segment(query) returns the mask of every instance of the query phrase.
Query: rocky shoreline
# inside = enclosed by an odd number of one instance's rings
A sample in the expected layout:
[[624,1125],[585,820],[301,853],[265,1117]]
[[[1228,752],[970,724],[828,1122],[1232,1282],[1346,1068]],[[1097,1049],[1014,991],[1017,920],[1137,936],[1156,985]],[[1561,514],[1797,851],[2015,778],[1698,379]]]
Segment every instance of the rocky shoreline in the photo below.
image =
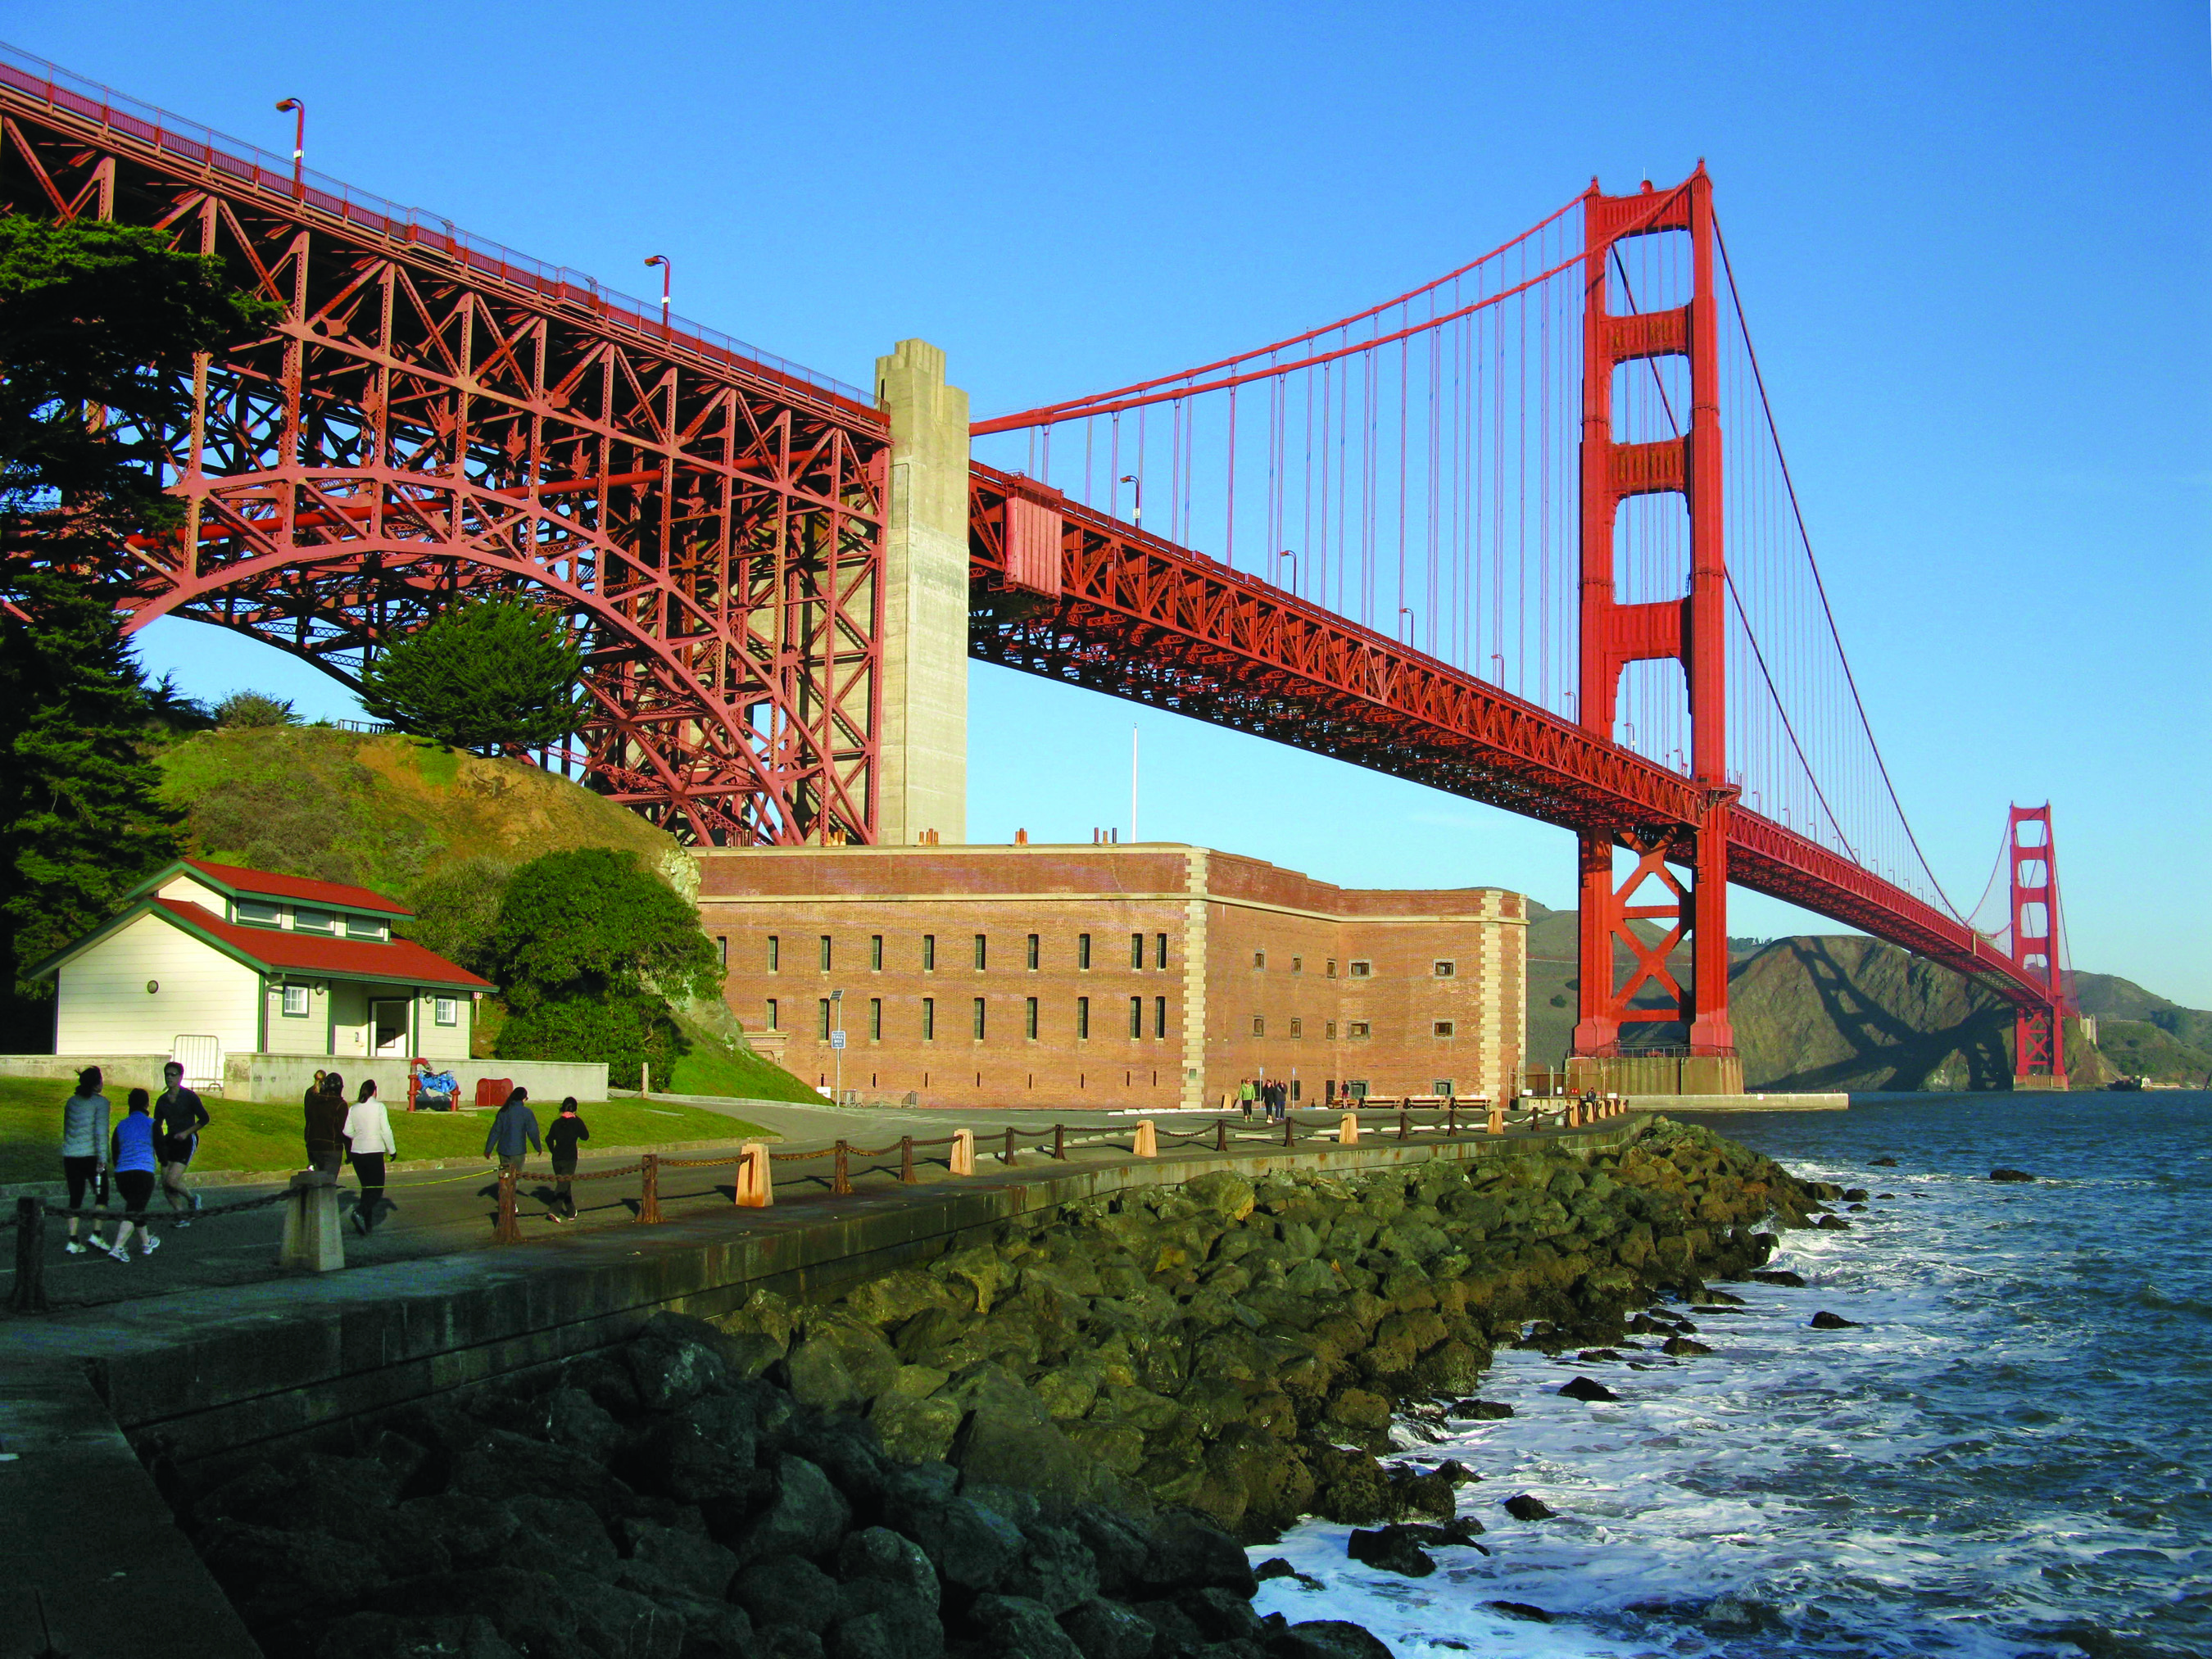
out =
[[[1392,1458],[1394,1413],[1466,1415],[1496,1346],[1568,1352],[1661,1334],[1645,1304],[1759,1270],[1775,1247],[1759,1223],[1805,1225],[1838,1194],[1703,1129],[1658,1119],[1622,1146],[1587,1153],[1553,1145],[1471,1164],[1441,1158],[1359,1175],[1218,1173],[1003,1223],[928,1264],[884,1275],[824,1305],[798,1307],[764,1291],[716,1324],[661,1315],[624,1348],[515,1385],[399,1412],[346,1448],[255,1467],[211,1490],[177,1492],[179,1517],[272,1659],[377,1659],[391,1655],[856,1659],[1027,1654],[1040,1659],[1370,1659],[1388,1650],[1355,1626],[1260,1620],[1245,1550],[1309,1514],[1377,1529],[1361,1547],[1420,1572],[1420,1545],[1470,1541],[1480,1523],[1452,1518],[1468,1470]],[[1681,1358],[1701,1346],[1670,1328],[1658,1352]]]

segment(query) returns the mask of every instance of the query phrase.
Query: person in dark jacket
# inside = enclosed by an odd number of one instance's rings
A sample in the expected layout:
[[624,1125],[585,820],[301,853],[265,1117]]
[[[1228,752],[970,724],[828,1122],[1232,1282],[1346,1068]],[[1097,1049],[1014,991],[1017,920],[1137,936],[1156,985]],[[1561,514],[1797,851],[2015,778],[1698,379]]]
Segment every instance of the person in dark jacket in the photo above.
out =
[[333,1182],[337,1178],[343,1158],[343,1130],[349,1110],[343,1076],[331,1072],[323,1075],[318,1086],[310,1089],[305,1097],[305,1141],[308,1165]]
[[152,1115],[161,1164],[161,1186],[173,1215],[180,1211],[188,1212],[175,1223],[179,1228],[191,1225],[189,1213],[203,1207],[200,1195],[185,1186],[185,1177],[198,1146],[200,1131],[212,1121],[198,1092],[185,1085],[183,1064],[173,1060],[164,1066],[164,1089],[155,1103]]
[[519,1086],[514,1089],[494,1118],[487,1137],[484,1155],[489,1159],[496,1151],[502,1172],[510,1172],[519,1180],[522,1174],[526,1152],[543,1152],[538,1122],[527,1103],[527,1089]]
[[590,1139],[590,1131],[580,1115],[574,1097],[567,1097],[561,1103],[559,1115],[547,1127],[544,1140],[550,1158],[556,1184],[555,1201],[549,1213],[555,1221],[574,1220],[576,1214],[572,1184],[578,1161],[578,1143]]

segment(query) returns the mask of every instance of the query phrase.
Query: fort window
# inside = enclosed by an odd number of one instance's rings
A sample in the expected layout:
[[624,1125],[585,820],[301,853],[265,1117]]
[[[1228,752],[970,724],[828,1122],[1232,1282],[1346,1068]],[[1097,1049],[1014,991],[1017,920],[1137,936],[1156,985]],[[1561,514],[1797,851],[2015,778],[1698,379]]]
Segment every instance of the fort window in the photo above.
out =
[[1455,1035],[1455,1022],[1449,1020],[1437,1020],[1433,1023],[1433,1036],[1438,1038],[1449,1038]]
[[[726,971],[728,964],[728,941],[726,936],[718,936],[716,939],[719,965]],[[349,922],[349,933],[352,931]]]
[[984,1040],[986,1034],[987,1006],[985,998],[977,997],[973,1000],[972,1011],[972,1038],[978,1042]]
[[1453,1098],[1455,1094],[1453,1079],[1434,1079],[1431,1092],[1439,1097],[1448,1099]]
[[1348,1039],[1356,1041],[1365,1040],[1370,1036],[1371,1027],[1369,1021],[1347,1022],[1346,1033]]
[[1129,1000],[1129,1036],[1133,1039],[1141,1038],[1143,1032],[1143,997],[1133,995]]
[[829,1039],[831,1030],[831,1000],[827,998],[818,999],[818,1039],[825,1042]]
[[766,1029],[772,1031],[779,1029],[779,1002],[774,999],[768,999],[765,1004]]
[[1369,1093],[1369,1083],[1365,1080],[1346,1079],[1343,1085],[1341,1091],[1345,1096],[1357,1099],[1364,1099]]
[[883,966],[884,945],[884,935],[872,935],[871,943],[871,970],[880,971]]
[[1131,957],[1133,969],[1141,970],[1145,964],[1145,938],[1141,933],[1132,933],[1131,937]]
[[1088,1039],[1090,1036],[1090,998],[1079,997],[1076,1003],[1077,1027],[1076,1035],[1079,1039]]
[[1039,968],[1041,951],[1040,935],[1033,933],[1026,936],[1026,967],[1033,971]]
[[883,1003],[881,998],[872,998],[869,1004],[870,1040],[873,1042],[880,1042],[882,1038],[882,1013]]
[[1293,1040],[1303,1039],[1303,1021],[1301,1018],[1292,1017],[1289,1022],[1289,1036]]
[[1450,978],[1455,976],[1455,962],[1449,960],[1438,960],[1432,963],[1432,974],[1436,978]]
[[1333,1042],[1337,1038],[1337,1023],[1332,1020],[1325,1023],[1325,1039]]
[[933,971],[936,964],[936,941],[934,934],[924,934],[921,942],[921,967],[924,971]]
[[830,971],[833,964],[833,954],[832,936],[823,935],[818,939],[818,965],[821,971]]
[[1025,1029],[1027,1039],[1034,1042],[1038,1038],[1039,1024],[1039,1000],[1035,997],[1026,998],[1025,1011]]
[[1154,998],[1154,1037],[1164,1040],[1167,1036],[1168,1000],[1164,995]]
[[1295,975],[1303,973],[1303,957],[1298,956],[1293,956],[1291,961],[1291,972]]
[[1349,963],[1349,976],[1355,978],[1364,978],[1371,975],[1371,963],[1365,960],[1354,960]]
[[974,968],[980,972],[987,968],[988,955],[987,934],[978,933],[974,936]]
[[1079,935],[1078,946],[1078,968],[1088,970],[1091,965],[1091,935],[1085,932]]
[[1335,958],[1328,958],[1326,962],[1326,977],[1335,978],[1338,975],[1338,963]]
[[1161,933],[1155,935],[1155,968],[1164,970],[1168,965],[1168,933]]
[[780,972],[780,937],[771,934],[766,938],[767,972],[773,973]]
[[921,1035],[924,1041],[934,1041],[935,1003],[933,998],[924,998],[921,1001]]
[[1266,954],[1264,951],[1255,951],[1254,954],[1253,966],[1255,970],[1264,970],[1266,964]]
[[1252,1036],[1256,1038],[1265,1037],[1265,1023],[1264,1017],[1256,1015],[1252,1018]]

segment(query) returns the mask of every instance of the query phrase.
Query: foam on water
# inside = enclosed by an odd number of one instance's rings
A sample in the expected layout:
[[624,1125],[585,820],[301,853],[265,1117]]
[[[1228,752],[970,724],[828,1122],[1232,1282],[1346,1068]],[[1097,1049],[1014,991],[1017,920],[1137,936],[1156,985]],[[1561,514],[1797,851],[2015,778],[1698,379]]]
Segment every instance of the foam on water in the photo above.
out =
[[[1419,1462],[1455,1455],[1484,1477],[1460,1494],[1494,1553],[1441,1547],[1434,1576],[1411,1580],[1348,1560],[1344,1526],[1310,1522],[1254,1556],[1283,1555],[1322,1588],[1278,1578],[1262,1585],[1261,1611],[1364,1623],[1404,1658],[1454,1652],[1754,1659],[1786,1655],[2212,1655],[2212,1097],[2163,1095],[1919,1099],[1856,1106],[1845,1120],[1765,1115],[1717,1121],[1719,1129],[1772,1154],[1801,1176],[1887,1194],[1844,1231],[1792,1231],[1772,1265],[1802,1273],[1807,1289],[1735,1285],[1749,1305],[1739,1315],[1691,1315],[1712,1356],[1669,1362],[1648,1336],[1619,1364],[1502,1351],[1480,1393],[1516,1408],[1510,1420],[1451,1423],[1448,1438],[1408,1454]],[[1577,1374],[1605,1382],[1622,1403],[1581,1404],[1555,1392]],[[1522,1523],[1500,1506],[1523,1491],[1550,1504],[1558,1518]],[[2021,1186],[1988,1182],[2001,1164],[2060,1177]],[[1859,1329],[1816,1332],[1807,1322],[1821,1308],[1860,1322]],[[1499,1601],[1543,1610],[1549,1624],[1491,1607]]]

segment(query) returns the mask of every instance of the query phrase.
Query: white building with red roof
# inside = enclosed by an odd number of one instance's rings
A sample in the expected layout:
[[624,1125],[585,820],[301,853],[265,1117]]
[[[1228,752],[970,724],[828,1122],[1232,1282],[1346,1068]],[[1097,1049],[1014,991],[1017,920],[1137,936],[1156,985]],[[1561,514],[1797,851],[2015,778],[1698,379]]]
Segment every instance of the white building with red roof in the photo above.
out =
[[392,931],[413,912],[368,889],[187,859],[171,865],[134,889],[121,915],[31,969],[57,977],[56,1054],[182,1054],[195,1044],[211,1043],[219,1053],[396,1060],[468,1059],[475,998],[491,983]]

